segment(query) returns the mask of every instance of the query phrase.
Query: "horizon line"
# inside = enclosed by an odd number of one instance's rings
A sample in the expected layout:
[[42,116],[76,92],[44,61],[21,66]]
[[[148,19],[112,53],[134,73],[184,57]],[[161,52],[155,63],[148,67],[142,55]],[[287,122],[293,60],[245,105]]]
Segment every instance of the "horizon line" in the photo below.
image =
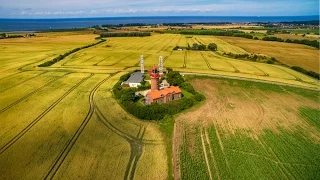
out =
[[155,16],[151,15],[133,16],[112,16],[90,17],[46,17],[31,17],[25,18],[13,17],[9,17],[1,18],[0,16],[0,19],[87,19],[106,18],[133,18],[138,17],[136,18],[151,17],[305,17],[318,16],[318,21],[320,18],[320,14],[318,15],[272,15],[267,16],[267,15],[233,15],[228,16],[222,15],[173,15],[167,16],[169,15],[159,15]]

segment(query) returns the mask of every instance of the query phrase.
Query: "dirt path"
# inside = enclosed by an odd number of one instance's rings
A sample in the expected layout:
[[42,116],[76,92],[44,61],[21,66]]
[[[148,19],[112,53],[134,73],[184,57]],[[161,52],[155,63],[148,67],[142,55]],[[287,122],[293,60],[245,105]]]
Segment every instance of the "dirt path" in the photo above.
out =
[[213,161],[214,166],[217,176],[218,179],[220,180],[219,170],[218,170],[214,155],[214,154],[211,147],[212,147],[211,145],[209,136],[206,129],[203,131],[205,131],[205,135],[207,143],[209,146],[209,150],[211,157]]
[[[201,137],[202,147],[204,154],[207,167],[210,178],[210,180],[214,179],[212,177],[212,173],[210,167],[209,161],[207,155],[206,148],[203,136],[203,131],[201,127]],[[214,162],[214,166],[216,170],[216,166]]]

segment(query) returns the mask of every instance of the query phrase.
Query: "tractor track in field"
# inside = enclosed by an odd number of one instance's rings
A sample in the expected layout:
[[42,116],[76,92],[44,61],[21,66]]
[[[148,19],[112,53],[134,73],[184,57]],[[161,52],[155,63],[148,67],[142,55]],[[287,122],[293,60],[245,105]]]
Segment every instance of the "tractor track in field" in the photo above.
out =
[[122,58],[116,62],[112,64],[108,65],[104,65],[107,66],[113,66],[119,63],[123,60],[129,57],[134,55],[135,54],[137,53],[132,53]]
[[[161,50],[162,52],[165,47],[166,46],[172,42],[175,38],[177,35],[175,35],[172,39],[161,48],[157,53],[161,52]],[[170,47],[170,46],[169,45],[169,47]],[[168,49],[168,48],[167,47],[167,49]]]
[[[182,36],[180,34],[180,37],[176,45],[177,47],[180,41]],[[169,47],[165,49],[165,51],[169,51],[167,50],[172,46],[169,46]]]
[[48,82],[42,86],[33,91],[32,92],[17,100],[4,108],[0,110],[0,114],[1,114],[11,108],[19,103],[24,100],[36,93],[48,86],[54,82],[71,73],[67,73],[63,75],[55,78],[52,80]]
[[85,118],[76,132],[66,145],[52,165],[49,170],[44,179],[52,179],[55,175],[61,166],[68,155],[72,148],[90,120],[95,113],[99,122],[100,122],[110,130],[125,140],[129,143],[131,148],[131,152],[129,160],[125,174],[123,179],[133,179],[138,162],[140,158],[143,153],[143,149],[144,145],[153,145],[164,144],[162,143],[156,143],[152,141],[144,140],[143,139],[146,130],[146,126],[141,126],[138,133],[136,137],[125,133],[109,122],[95,102],[94,100],[94,96],[99,87],[105,82],[109,79],[117,73],[115,73],[106,78],[96,85],[90,93],[89,100],[90,104],[90,108]]
[[263,76],[269,76],[269,74],[264,71],[260,68],[254,65],[250,64],[252,66],[257,69],[265,75]]
[[[227,63],[228,64],[233,68],[235,73],[240,73],[239,69],[238,69],[231,63],[227,60],[222,60],[222,61]],[[219,55],[218,55],[213,52],[212,53],[213,55],[217,57],[224,57]],[[232,60],[232,59],[231,58],[231,60]]]
[[58,99],[52,104],[43,112],[36,118],[30,123],[20,132],[13,138],[4,145],[0,150],[0,154],[2,154],[4,152],[9,148],[17,141],[26,133],[36,124],[48,113],[58,104],[75,89],[79,86],[85,81],[93,76],[95,74],[90,74],[89,76],[84,78],[75,85],[70,89],[66,92]]
[[208,68],[212,70],[216,70],[212,68],[206,57],[205,58],[203,54],[200,50],[200,53],[202,57],[205,61],[207,65]]
[[99,66],[99,64],[111,57],[115,55],[110,55],[105,58],[94,64],[92,65],[95,66]]
[[13,88],[26,82],[40,76],[48,72],[49,71],[45,71],[37,75],[22,81],[17,84],[14,85],[0,91],[0,93],[2,93]]
[[[89,98],[90,108],[86,116],[82,122],[80,126],[72,137],[67,143],[63,149],[60,153],[57,158],[51,166],[48,172],[45,176],[44,179],[52,179],[61,166],[65,159],[85,128],[92,116],[95,111],[94,106],[94,97],[95,93],[100,86],[105,82],[116,74],[117,73],[114,73],[101,81],[96,85],[90,93]],[[92,73],[88,78],[94,75]]]
[[164,57],[163,60],[163,65],[167,59],[173,54],[173,51],[171,51],[171,53],[169,55]]
[[[212,174],[209,161],[208,156],[206,150],[206,148],[203,136],[203,130],[201,126],[200,130],[200,134],[202,146],[202,148],[204,155],[205,161],[207,168],[210,179],[210,180],[214,179],[212,177]],[[216,166],[215,162],[213,163],[215,168],[216,168]]]
[[[146,46],[150,44],[150,42],[146,41],[148,42],[141,44],[143,45],[136,50],[139,50]],[[160,40],[162,37],[160,37],[156,39],[156,41]],[[130,49],[132,49],[131,47]]]
[[[25,71],[19,71],[19,72],[12,74],[11,74],[0,79],[1,82],[3,79],[10,78],[10,77],[24,72]],[[15,68],[14,67],[14,69],[15,69]]]
[[230,170],[230,166],[226,155],[222,141],[219,133],[215,123],[213,123],[215,130],[216,135],[218,139],[220,147],[224,157],[226,164],[228,168],[228,170]]
[[[148,55],[144,57],[144,61],[145,60],[150,56],[152,55],[150,54],[148,54]],[[139,66],[140,62],[140,60],[135,64],[133,65],[135,66]]]
[[205,139],[209,147],[209,152],[212,160],[214,164],[215,172],[217,176],[217,177],[219,180],[221,179],[220,176],[219,169],[218,171],[217,165],[214,154],[212,149],[212,145],[211,145],[209,136],[207,132],[207,129],[204,129],[204,133]]
[[187,65],[187,49],[185,52],[184,58],[184,62],[182,68],[186,68],[187,67],[186,63]]

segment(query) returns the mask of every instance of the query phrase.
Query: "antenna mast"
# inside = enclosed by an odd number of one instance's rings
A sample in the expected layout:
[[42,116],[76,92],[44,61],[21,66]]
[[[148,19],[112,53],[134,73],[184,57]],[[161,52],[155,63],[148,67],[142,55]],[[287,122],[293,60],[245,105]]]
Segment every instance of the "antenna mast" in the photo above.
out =
[[159,75],[162,76],[163,74],[163,56],[159,56],[159,66],[158,64],[159,68]]
[[140,57],[140,61],[141,73],[144,73],[144,58],[142,54]]

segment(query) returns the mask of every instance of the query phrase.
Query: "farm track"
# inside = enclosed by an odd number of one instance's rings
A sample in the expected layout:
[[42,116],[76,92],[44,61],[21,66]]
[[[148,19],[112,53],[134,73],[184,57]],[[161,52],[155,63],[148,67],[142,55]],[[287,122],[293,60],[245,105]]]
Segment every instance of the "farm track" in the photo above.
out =
[[223,154],[226,164],[228,168],[228,170],[230,170],[230,166],[226,155],[222,141],[219,133],[215,123],[213,123],[215,129],[216,135],[218,139],[219,143],[219,145]]
[[[55,161],[44,178],[45,179],[51,179],[55,176],[56,172],[57,172],[67,156],[79,137],[88,123],[92,116],[94,112],[94,95],[98,88],[105,82],[113,76],[116,74],[112,74],[97,84],[94,88],[90,93],[89,98],[90,108],[85,118],[76,132],[73,136],[68,142]],[[93,76],[93,74],[91,74],[87,79]]]
[[[135,63],[133,67],[138,66],[139,66],[140,62],[140,60],[136,63]],[[150,54],[148,54],[148,55],[144,57],[144,61],[145,60],[150,56],[152,55]]]
[[[235,73],[240,73],[240,72],[233,64],[226,60],[222,60],[222,61],[227,63],[228,64],[233,68]],[[212,53],[213,55],[217,57],[223,57],[219,55],[218,55],[213,52]]]
[[85,78],[80,81],[74,86],[65,93],[51,105],[35,119],[29,124],[20,132],[13,138],[2,147],[1,146],[0,153],[1,154],[7,150],[10,147],[17,141],[26,133],[36,124],[48,113],[58,104],[67,96],[75,89],[88,79],[94,75],[92,74],[89,75],[89,76]]
[[187,49],[185,52],[184,58],[184,62],[182,67],[185,68],[187,67],[186,63],[187,65]]
[[114,55],[109,55],[111,56],[108,56],[105,58],[94,64],[93,65],[93,66],[97,66],[102,62],[113,56]]
[[272,66],[282,71],[283,72],[284,72],[290,75],[296,79],[298,81],[305,82],[303,81],[299,78],[291,73],[288,72],[282,69],[275,66]]
[[257,67],[257,66],[250,64],[251,66],[257,69],[265,75],[263,76],[269,76],[269,74],[264,71],[260,68]]
[[[19,71],[19,72],[6,76],[0,79],[1,82],[3,79],[10,78],[10,77],[24,72],[25,71]],[[15,69],[15,68],[14,67],[14,69]]]
[[[161,48],[157,53],[161,52],[161,50],[162,52],[165,47],[166,46],[172,42],[175,38],[177,35],[175,35],[172,39]],[[169,45],[169,47],[170,47],[170,46]],[[168,49],[168,48],[167,47],[167,49]]]
[[207,132],[207,129],[204,129],[204,133],[206,141],[208,145],[211,158],[213,162],[215,170],[218,180],[222,179],[220,178],[220,174],[218,168],[216,167],[218,167],[216,162],[214,154],[212,149],[212,145],[211,145],[209,136]]
[[[150,42],[146,41],[148,42],[141,44],[143,45],[136,50],[140,50],[144,47],[150,44]],[[158,37],[160,38],[156,39],[156,41],[158,41],[163,37]],[[130,49],[132,49],[131,47]]]
[[208,68],[212,70],[216,70],[212,68],[206,57],[205,58],[203,54],[200,50],[200,53],[202,57],[207,65]]
[[13,88],[26,82],[40,76],[48,72],[49,71],[45,71],[37,75],[27,79],[23,81],[18,83],[18,84],[13,85],[7,88],[0,91],[0,93],[2,93]]
[[112,64],[108,65],[104,65],[107,66],[113,66],[119,63],[123,60],[137,53],[132,53],[122,58],[116,62]]
[[44,88],[48,86],[59,79],[60,79],[65,76],[71,73],[67,73],[59,77],[57,77],[43,85],[43,86],[40,87],[28,94],[14,102],[4,108],[0,110],[0,114],[1,114],[12,107],[16,105],[22,101],[26,99],[34,94],[38,92]]
[[171,51],[171,53],[169,55],[164,57],[163,60],[163,65],[167,59],[173,54],[173,51]]
[[[179,38],[179,39],[176,45],[177,47],[182,37],[181,34]],[[169,51],[167,50],[172,46],[169,46],[169,47],[165,49],[165,51]]]
[[[203,130],[201,126],[200,133],[201,140],[202,146],[202,148],[204,155],[207,168],[210,179],[211,180],[213,179],[211,170],[209,161],[208,156],[206,150],[206,148],[203,136]],[[214,161],[213,163],[214,163],[215,170],[216,169],[216,165]]]

